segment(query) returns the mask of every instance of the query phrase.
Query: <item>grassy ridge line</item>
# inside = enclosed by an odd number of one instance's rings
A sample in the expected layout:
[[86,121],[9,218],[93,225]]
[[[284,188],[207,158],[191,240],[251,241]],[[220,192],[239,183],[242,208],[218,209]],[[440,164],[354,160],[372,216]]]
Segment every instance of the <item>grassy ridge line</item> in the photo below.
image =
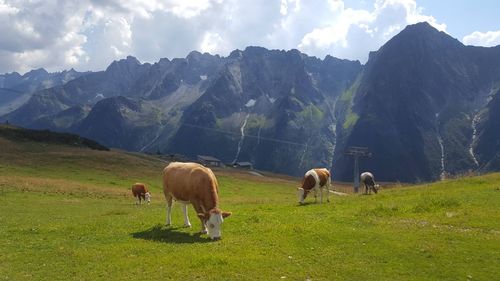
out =
[[80,147],[84,147],[99,150],[104,150],[109,151],[109,148],[102,145],[93,140],[88,139],[74,134],[54,132],[47,130],[37,130],[27,129],[10,125],[0,124],[0,137],[6,138],[17,142],[26,141],[55,144],[62,145]]

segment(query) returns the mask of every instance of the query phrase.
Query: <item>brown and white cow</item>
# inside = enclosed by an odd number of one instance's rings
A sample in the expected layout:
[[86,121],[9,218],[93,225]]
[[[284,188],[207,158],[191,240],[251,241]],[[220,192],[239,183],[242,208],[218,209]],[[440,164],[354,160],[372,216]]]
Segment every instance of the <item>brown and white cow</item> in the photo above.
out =
[[297,188],[297,192],[299,203],[303,204],[305,199],[310,191],[314,191],[315,202],[317,202],[317,191],[320,190],[320,202],[323,203],[323,188],[327,187],[326,188],[327,203],[329,201],[329,196],[331,181],[330,176],[330,172],[325,168],[316,168],[310,170],[306,172],[303,178],[301,187]]
[[167,203],[167,213],[166,224],[171,226],[171,208],[173,199],[183,204],[184,222],[184,226],[191,227],[187,212],[187,204],[191,203],[196,211],[201,222],[201,233],[208,233],[211,239],[216,240],[221,238],[221,225],[226,217],[230,216],[231,212],[222,212],[218,207],[218,182],[212,170],[196,163],[187,163],[173,162],[164,168],[163,173],[163,180],[164,192]]
[[360,176],[360,182],[364,185],[365,189],[365,194],[368,194],[368,191],[371,195],[371,190],[372,190],[376,193],[377,193],[380,186],[379,185],[375,183],[373,174],[369,172],[363,172]]
[[141,199],[147,202],[149,205],[151,201],[151,195],[148,190],[145,184],[141,183],[135,183],[132,187],[132,192],[133,196],[137,198],[136,204],[141,204]]

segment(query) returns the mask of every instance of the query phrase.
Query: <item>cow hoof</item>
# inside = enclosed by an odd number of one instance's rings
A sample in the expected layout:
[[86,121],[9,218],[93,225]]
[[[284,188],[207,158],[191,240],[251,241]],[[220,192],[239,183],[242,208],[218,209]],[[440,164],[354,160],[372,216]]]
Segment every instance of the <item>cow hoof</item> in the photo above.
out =
[[191,224],[184,224],[184,227],[189,228],[191,227]]
[[198,233],[203,234],[207,234],[208,233],[207,230],[202,230]]

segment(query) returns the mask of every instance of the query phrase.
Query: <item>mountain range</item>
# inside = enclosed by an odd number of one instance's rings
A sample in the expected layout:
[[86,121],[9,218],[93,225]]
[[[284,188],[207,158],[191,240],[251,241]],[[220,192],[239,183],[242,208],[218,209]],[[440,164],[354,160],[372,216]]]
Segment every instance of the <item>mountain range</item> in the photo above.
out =
[[0,116],[14,110],[22,105],[37,91],[64,84],[87,73],[78,72],[73,69],[67,71],[52,73],[47,72],[44,68],[33,70],[21,75],[16,72],[0,75]]
[[[50,85],[34,78],[25,84],[28,90],[10,91],[24,97],[24,102],[11,103],[13,99],[0,90],[0,108],[7,108],[0,120],[30,128],[70,132],[96,140],[106,146],[134,151],[184,154],[191,157],[202,154],[214,156],[226,162],[249,161],[258,169],[300,176],[311,167],[330,167],[335,180],[352,180],[353,159],[345,153],[349,146],[368,147],[371,157],[361,159],[361,170],[371,170],[379,180],[408,182],[429,181],[466,172],[500,170],[500,127],[495,122],[500,116],[500,46],[488,48],[467,46],[424,22],[407,27],[378,50],[370,54],[368,62],[364,65],[357,61],[342,60],[329,56],[319,59],[294,50],[286,51],[252,47],[234,51],[226,57],[193,51],[185,58],[161,60],[155,63],[141,63],[133,57],[113,62],[105,71],[80,73],[71,70],[71,79],[53,79]],[[20,74],[0,74],[0,88],[14,88],[5,82]]]

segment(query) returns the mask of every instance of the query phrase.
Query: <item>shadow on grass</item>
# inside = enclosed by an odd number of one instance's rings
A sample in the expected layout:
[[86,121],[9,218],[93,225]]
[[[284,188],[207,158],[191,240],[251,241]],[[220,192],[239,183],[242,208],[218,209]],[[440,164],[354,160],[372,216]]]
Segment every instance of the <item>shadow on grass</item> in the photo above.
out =
[[318,203],[312,202],[303,202],[305,203],[300,203],[296,206],[300,207],[304,207],[305,206],[317,204]]
[[179,231],[180,227],[175,228],[158,224],[148,229],[143,231],[137,232],[131,234],[133,238],[140,239],[148,240],[166,243],[173,243],[177,244],[190,243],[201,243],[212,242],[208,237],[201,237],[201,234],[199,233],[192,234]]

